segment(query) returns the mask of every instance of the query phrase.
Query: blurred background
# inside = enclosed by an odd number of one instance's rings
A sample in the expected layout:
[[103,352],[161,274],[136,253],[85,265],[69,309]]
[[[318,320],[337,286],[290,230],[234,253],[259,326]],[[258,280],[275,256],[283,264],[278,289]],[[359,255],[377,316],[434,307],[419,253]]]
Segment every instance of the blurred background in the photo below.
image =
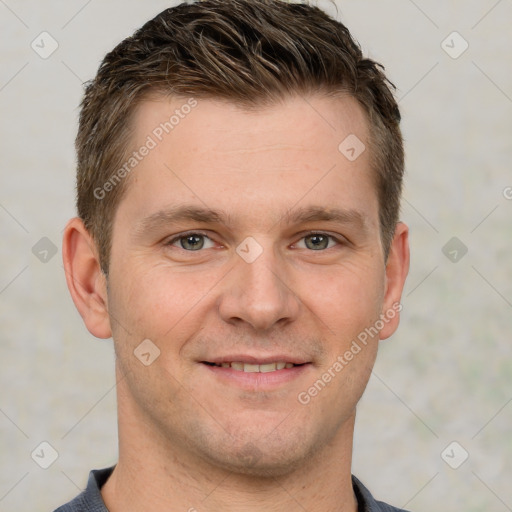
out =
[[[391,80],[397,85],[407,154],[407,175],[401,216],[411,229],[412,264],[404,295],[401,327],[391,339],[382,342],[377,364],[357,414],[353,471],[379,499],[416,512],[512,511],[512,347],[512,4],[511,0],[468,2],[460,0],[347,0],[317,4],[344,22],[369,56],[383,63]],[[84,81],[92,79],[105,52],[163,9],[176,4],[168,1],[99,0],[0,0],[0,30],[3,36],[0,76],[0,139],[1,143],[0,216],[2,239],[0,249],[0,511],[49,511],[75,496],[85,486],[89,469],[109,466],[117,461],[114,361],[112,340],[97,340],[88,333],[68,294],[61,259],[61,237],[66,221],[74,215],[75,159],[73,145]]]

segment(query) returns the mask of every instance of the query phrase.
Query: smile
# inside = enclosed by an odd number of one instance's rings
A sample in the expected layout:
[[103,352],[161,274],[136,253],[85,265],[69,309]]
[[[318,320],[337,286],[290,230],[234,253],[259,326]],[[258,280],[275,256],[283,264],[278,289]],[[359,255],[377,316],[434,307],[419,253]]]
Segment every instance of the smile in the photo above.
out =
[[207,365],[225,368],[230,368],[236,371],[251,373],[266,373],[273,372],[278,370],[289,369],[295,366],[301,366],[293,363],[278,361],[280,362],[272,362],[263,364],[259,364],[239,362],[229,362],[215,363],[205,362]]

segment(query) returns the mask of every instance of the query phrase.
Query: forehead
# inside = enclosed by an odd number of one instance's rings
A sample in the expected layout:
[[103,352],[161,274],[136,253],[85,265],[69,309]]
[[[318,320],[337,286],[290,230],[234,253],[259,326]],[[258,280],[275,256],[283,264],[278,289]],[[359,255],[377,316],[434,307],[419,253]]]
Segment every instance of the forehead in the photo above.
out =
[[375,196],[368,147],[368,127],[365,114],[355,99],[347,96],[337,98],[295,96],[269,106],[248,110],[227,101],[182,97],[148,99],[139,105],[133,118],[131,151],[145,154],[130,174],[128,186],[120,205],[135,217],[146,216],[184,202],[235,213],[238,217],[248,215],[256,224],[255,211],[265,212],[274,219],[300,202],[302,207],[308,205],[345,206],[350,209],[364,208],[372,218]]
[[[349,135],[356,135],[362,140],[367,140],[369,130],[366,116],[356,99],[347,94],[340,94],[334,98],[321,95],[305,96],[295,95],[260,106],[244,106],[227,100],[221,99],[151,95],[137,105],[132,122],[133,137],[132,142],[136,145],[149,136],[158,144],[168,142],[172,139],[176,144],[186,141],[187,145],[196,141],[198,147],[206,149],[213,146],[217,149],[224,147],[231,152],[237,144],[245,149],[266,142],[276,144],[282,141],[299,144],[316,149],[338,149],[337,143]],[[229,139],[221,139],[222,134],[229,134]],[[215,137],[202,137],[208,132]]]

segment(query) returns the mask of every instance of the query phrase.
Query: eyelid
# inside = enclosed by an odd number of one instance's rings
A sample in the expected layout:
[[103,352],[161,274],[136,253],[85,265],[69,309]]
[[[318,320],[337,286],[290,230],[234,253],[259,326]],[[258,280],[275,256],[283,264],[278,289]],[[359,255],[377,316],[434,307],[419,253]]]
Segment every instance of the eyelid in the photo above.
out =
[[[294,245],[301,241],[308,236],[317,235],[325,236],[335,241],[339,245],[345,245],[350,243],[348,239],[343,236],[339,234],[333,234],[329,232],[322,231],[316,230],[311,230],[311,231],[300,233],[300,237],[297,242],[292,245]],[[321,250],[317,252],[322,252]]]
[[[343,236],[339,234],[334,234],[329,232],[316,230],[312,230],[304,232],[298,234],[300,237],[297,242],[291,245],[294,245],[308,236],[317,235],[325,236],[335,241],[338,245],[342,245],[350,243],[348,239]],[[199,235],[203,236],[213,242],[215,241],[208,233],[202,230],[189,230],[175,235],[171,238],[166,240],[164,243],[165,246],[172,246],[173,244],[181,239],[191,235]]]
[[166,246],[171,246],[176,242],[183,238],[185,238],[188,236],[195,235],[199,235],[203,236],[213,242],[215,242],[214,241],[211,236],[210,236],[205,232],[201,230],[190,230],[185,232],[184,232],[174,235],[170,238],[169,239],[165,239],[164,244]]

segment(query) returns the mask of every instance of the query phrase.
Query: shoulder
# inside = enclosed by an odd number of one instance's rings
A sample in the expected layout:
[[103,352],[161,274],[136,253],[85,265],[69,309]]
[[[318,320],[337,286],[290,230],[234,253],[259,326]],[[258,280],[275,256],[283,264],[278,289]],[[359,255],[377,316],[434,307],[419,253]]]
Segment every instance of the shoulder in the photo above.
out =
[[353,488],[357,498],[360,512],[409,512],[404,509],[400,509],[380,501],[375,500],[370,492],[356,477],[352,475],[352,480]]
[[108,512],[101,496],[100,490],[111,474],[115,466],[98,470],[93,470],[90,472],[86,489],[83,491],[70,502],[59,507],[53,512]]

